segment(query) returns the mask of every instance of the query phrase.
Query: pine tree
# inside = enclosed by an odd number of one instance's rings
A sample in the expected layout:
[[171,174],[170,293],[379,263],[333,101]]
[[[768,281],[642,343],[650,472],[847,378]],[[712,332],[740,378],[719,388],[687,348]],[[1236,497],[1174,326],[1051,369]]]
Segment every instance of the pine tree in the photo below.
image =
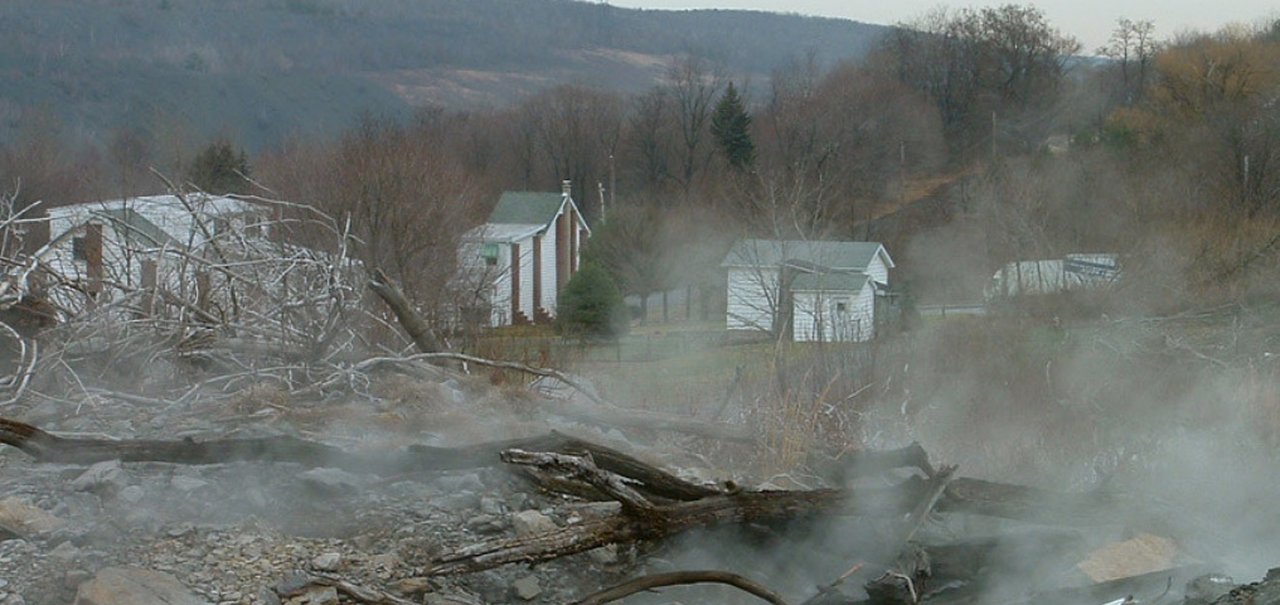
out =
[[580,270],[572,276],[559,296],[556,324],[557,330],[564,335],[580,337],[614,337],[625,333],[628,328],[627,310],[623,298],[606,270],[594,263],[584,263]]
[[207,193],[218,195],[247,192],[249,183],[246,178],[250,173],[246,154],[241,150],[238,154],[228,141],[215,141],[200,152],[193,160],[187,171],[186,180],[194,187]]
[[716,107],[711,124],[711,131],[731,167],[738,170],[750,170],[755,161],[755,148],[750,135],[749,129],[752,119],[734,85],[731,81]]

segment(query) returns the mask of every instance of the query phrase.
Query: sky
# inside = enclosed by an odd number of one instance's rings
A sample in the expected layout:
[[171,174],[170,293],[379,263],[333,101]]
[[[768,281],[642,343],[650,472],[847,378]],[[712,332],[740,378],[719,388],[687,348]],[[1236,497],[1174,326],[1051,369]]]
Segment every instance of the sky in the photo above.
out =
[[[1215,30],[1229,23],[1256,23],[1260,18],[1280,16],[1276,0],[1038,0],[1030,3],[1042,9],[1053,24],[1065,33],[1071,34],[1082,42],[1085,51],[1092,52],[1105,43],[1117,19],[1122,18],[1154,20],[1158,37],[1164,38],[1189,29]],[[1027,0],[1012,0],[957,2],[942,2],[936,0],[722,0],[608,0],[609,4],[622,7],[667,9],[722,8],[746,9],[845,18],[871,23],[890,24],[910,19],[938,6],[967,7],[993,6],[1011,3],[1025,4]]]

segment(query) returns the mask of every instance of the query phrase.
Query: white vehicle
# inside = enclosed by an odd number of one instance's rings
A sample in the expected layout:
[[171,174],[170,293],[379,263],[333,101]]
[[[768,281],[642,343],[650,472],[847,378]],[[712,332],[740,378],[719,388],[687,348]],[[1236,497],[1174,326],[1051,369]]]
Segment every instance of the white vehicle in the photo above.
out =
[[1062,259],[1016,261],[1008,263],[994,274],[984,290],[984,297],[989,300],[1026,295],[1049,294],[1071,290],[1086,289],[1094,290],[1109,287],[1120,278],[1120,269],[1118,256],[1114,254],[1095,253],[1091,254],[1068,254]]

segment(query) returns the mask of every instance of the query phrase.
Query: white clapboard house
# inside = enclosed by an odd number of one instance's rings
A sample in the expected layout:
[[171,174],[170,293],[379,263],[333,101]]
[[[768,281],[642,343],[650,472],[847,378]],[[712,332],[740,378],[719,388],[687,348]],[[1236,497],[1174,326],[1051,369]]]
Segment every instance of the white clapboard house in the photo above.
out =
[[31,240],[26,247],[33,253],[42,247],[41,266],[59,278],[46,286],[54,302],[67,311],[78,312],[87,299],[102,305],[132,292],[159,287],[179,293],[188,289],[201,288],[200,299],[212,302],[217,296],[212,272],[198,260],[210,258],[210,243],[233,232],[242,240],[246,237],[266,242],[270,210],[256,204],[232,197],[191,194],[146,196],[86,202],[53,207],[37,214],[25,227],[24,237]]
[[727,303],[726,326],[729,330],[767,332],[802,342],[858,342],[872,340],[876,336],[878,301],[888,296],[889,272],[894,263],[883,245],[873,242],[745,239],[737,241],[721,263],[727,274]]
[[555,316],[559,292],[578,270],[582,245],[591,232],[570,194],[571,184],[566,180],[560,193],[519,191],[503,193],[487,221],[464,235],[459,254],[460,273],[458,282],[469,294],[463,298],[463,316],[470,321],[493,327],[550,322]]

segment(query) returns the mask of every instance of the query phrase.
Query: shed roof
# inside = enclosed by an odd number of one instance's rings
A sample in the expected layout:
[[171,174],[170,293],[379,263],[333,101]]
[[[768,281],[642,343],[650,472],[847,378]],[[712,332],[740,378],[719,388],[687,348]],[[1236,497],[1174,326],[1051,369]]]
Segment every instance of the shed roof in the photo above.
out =
[[796,274],[791,286],[792,291],[819,292],[859,292],[870,278],[865,274],[860,272],[852,271],[850,272],[809,273]]
[[491,224],[546,225],[555,219],[567,197],[560,193],[515,191],[503,193],[487,222]]
[[721,264],[726,267],[762,267],[779,265],[783,263],[805,263],[837,270],[865,270],[877,254],[883,254],[887,266],[894,267],[893,263],[881,243],[875,242],[810,240],[779,240],[746,239],[736,242]]

